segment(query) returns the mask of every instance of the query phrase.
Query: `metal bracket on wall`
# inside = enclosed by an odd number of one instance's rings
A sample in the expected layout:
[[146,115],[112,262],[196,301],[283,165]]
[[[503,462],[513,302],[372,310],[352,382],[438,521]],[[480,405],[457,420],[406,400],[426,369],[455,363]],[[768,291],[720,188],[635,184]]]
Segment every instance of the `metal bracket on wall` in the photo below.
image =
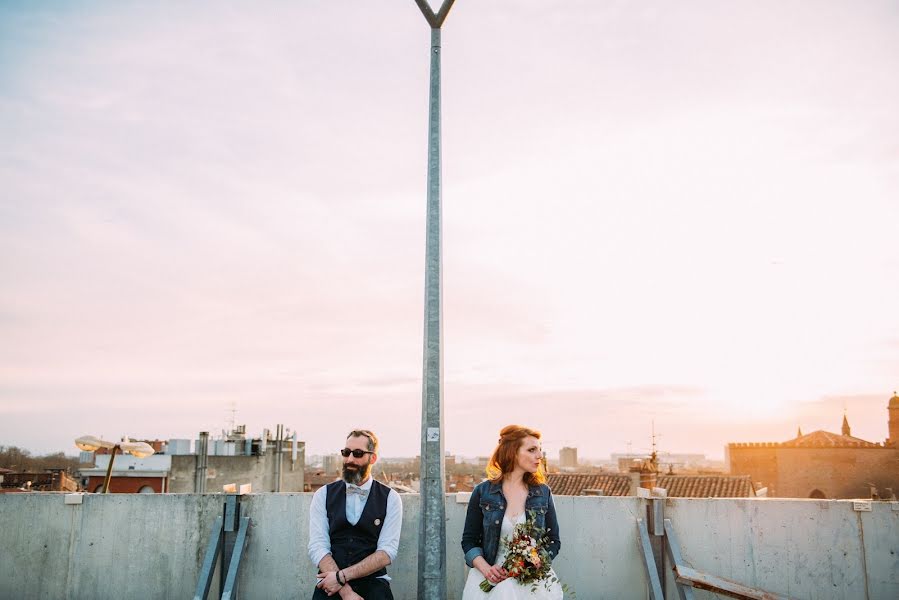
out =
[[241,516],[242,510],[238,495],[227,495],[223,509],[223,515],[216,518],[210,533],[193,600],[206,600],[212,583],[217,560],[221,555],[220,587],[221,591],[221,600],[236,600],[239,568],[241,560],[245,550],[250,517]]
[[662,590],[661,583],[657,570],[647,526],[644,519],[638,517],[637,521],[638,537],[640,542],[641,550],[640,556],[643,561],[649,581],[650,600],[664,600],[664,594]]
[[[694,589],[707,590],[724,596],[745,600],[790,600],[788,597],[744,585],[730,580],[693,569],[684,560],[678,539],[670,519],[662,518],[659,499],[655,498],[653,512],[653,537],[664,537],[664,549],[670,563],[676,585],[679,600],[695,600]],[[641,554],[649,581],[651,600],[664,600],[663,583],[657,569],[650,537],[650,532],[645,520],[637,518],[638,539],[641,549]],[[663,532],[657,525],[664,523]]]
[[642,497],[649,501],[645,504],[646,512],[646,517],[637,519],[638,537],[641,549],[640,555],[649,579],[649,594],[651,600],[663,600],[666,596],[665,563],[665,541],[663,523],[665,502],[667,497],[666,489],[655,487],[650,490],[639,488]]
[[670,519],[664,519],[665,534],[668,540],[667,546],[679,590],[682,585],[714,592],[718,594],[734,598],[749,600],[790,600],[787,596],[752,588],[724,578],[698,571],[687,565],[682,556],[679,543]]

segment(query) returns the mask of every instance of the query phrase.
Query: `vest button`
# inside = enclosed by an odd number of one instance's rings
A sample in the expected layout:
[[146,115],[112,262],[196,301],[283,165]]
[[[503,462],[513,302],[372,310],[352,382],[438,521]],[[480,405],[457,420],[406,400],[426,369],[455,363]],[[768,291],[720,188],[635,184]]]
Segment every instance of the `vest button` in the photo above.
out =
[[497,520],[496,519],[495,524],[500,524],[500,522],[501,521]]

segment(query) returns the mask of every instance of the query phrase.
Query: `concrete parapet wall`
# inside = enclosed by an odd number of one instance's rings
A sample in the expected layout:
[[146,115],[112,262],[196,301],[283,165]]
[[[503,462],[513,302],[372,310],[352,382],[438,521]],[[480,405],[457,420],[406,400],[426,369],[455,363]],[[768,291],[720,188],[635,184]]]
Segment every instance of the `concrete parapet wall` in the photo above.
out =
[[[3,542],[0,546],[0,598],[191,598],[211,525],[222,509],[222,495],[85,495],[81,505],[64,505],[64,494],[7,494],[0,496],[0,521],[3,525]],[[851,502],[773,499],[667,499],[665,515],[672,520],[686,559],[694,568],[755,587],[801,599],[838,598],[899,599],[899,506],[886,502],[873,503],[871,512],[854,512]],[[601,598],[646,599],[646,576],[638,552],[635,518],[645,515],[645,501],[634,497],[555,497],[562,536],[562,551],[554,566],[561,579],[572,586],[581,600]],[[306,556],[310,494],[254,494],[241,498],[252,525],[240,577],[240,597],[245,600],[273,598],[310,598],[316,570]],[[404,495],[404,521],[399,560],[389,568],[396,600],[412,600],[416,597],[419,496]],[[460,598],[466,572],[459,543],[466,505],[447,495],[448,598]],[[699,591],[696,597],[709,598],[713,595]]]
[[84,494],[82,505],[64,505],[65,493],[0,494],[0,521],[3,525],[3,541],[0,545],[0,598],[44,599],[83,598],[185,598],[192,595],[209,528],[221,510],[221,497],[135,494]]

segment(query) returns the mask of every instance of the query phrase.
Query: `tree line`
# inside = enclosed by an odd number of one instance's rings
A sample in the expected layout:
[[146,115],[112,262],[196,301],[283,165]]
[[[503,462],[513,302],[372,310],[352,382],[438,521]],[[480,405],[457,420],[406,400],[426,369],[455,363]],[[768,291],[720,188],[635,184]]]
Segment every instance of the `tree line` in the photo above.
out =
[[0,468],[9,469],[16,472],[42,472],[48,469],[63,469],[72,474],[79,466],[78,458],[73,456],[66,456],[63,452],[34,456],[30,451],[13,446],[0,446]]

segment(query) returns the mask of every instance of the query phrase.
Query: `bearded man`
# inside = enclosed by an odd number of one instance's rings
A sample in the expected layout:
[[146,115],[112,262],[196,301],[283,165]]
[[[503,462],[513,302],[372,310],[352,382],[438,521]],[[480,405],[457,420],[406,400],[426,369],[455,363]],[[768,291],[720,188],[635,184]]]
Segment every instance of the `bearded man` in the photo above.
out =
[[337,594],[345,600],[393,600],[386,567],[395,560],[398,548],[402,521],[402,503],[397,492],[371,478],[371,470],[378,457],[378,439],[370,430],[352,430],[347,437],[346,445],[341,451],[344,461],[342,478],[317,490],[313,496],[310,511],[308,554],[313,563],[319,567],[318,580],[312,599],[321,599]]

